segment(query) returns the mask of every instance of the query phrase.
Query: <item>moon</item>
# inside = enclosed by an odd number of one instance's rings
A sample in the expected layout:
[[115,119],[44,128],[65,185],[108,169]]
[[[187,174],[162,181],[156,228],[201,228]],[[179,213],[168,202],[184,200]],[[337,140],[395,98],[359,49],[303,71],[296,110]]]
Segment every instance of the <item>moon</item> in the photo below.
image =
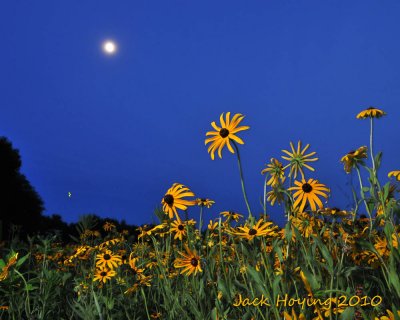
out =
[[117,46],[116,46],[115,42],[111,41],[112,40],[108,40],[103,43],[103,50],[106,54],[110,55],[115,54],[117,50]]

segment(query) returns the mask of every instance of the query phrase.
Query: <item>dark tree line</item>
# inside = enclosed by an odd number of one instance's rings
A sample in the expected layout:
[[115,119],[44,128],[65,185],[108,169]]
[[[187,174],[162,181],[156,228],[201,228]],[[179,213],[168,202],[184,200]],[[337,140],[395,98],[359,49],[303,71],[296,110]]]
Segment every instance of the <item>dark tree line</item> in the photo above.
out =
[[[76,237],[78,232],[77,223],[72,223],[68,224],[62,220],[61,215],[43,216],[44,204],[40,196],[24,175],[20,171],[22,163],[20,155],[18,150],[13,148],[12,144],[6,137],[0,137],[0,240],[10,240],[14,237],[26,238],[27,235],[57,233],[63,241],[68,242],[71,235]],[[96,226],[99,230],[106,220],[112,222],[117,226],[118,230],[126,229],[132,234],[137,227],[126,224],[125,221],[119,222],[114,219],[105,219],[92,215],[92,220],[96,222]]]

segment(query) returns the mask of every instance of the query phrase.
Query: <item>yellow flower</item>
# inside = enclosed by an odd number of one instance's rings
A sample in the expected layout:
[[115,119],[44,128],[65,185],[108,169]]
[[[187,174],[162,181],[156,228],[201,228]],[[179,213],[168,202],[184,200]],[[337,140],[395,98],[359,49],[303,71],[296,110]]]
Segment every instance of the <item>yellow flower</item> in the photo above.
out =
[[346,217],[350,215],[353,215],[353,213],[348,211],[342,210],[336,207],[332,207],[334,208],[323,208],[317,211],[318,214],[326,216],[335,217]]
[[[302,235],[303,237],[308,238],[312,235],[316,235],[317,232],[321,229],[322,225],[322,221],[319,219],[313,217],[308,214],[303,212],[300,212],[296,214],[291,216],[292,225],[297,228]],[[315,229],[319,230],[314,232],[314,228]]]
[[149,229],[147,225],[145,225],[142,227],[138,227],[138,229],[140,232],[138,239],[143,238],[141,237],[149,236],[156,231],[165,228],[167,225],[164,223],[162,223],[162,224],[154,226]]
[[[375,317],[375,320],[394,320],[396,319],[394,314],[390,310],[386,310],[387,314],[388,315],[384,315],[379,317]],[[398,310],[397,313],[400,318],[400,310]]]
[[271,163],[267,165],[267,168],[263,169],[260,174],[268,173],[270,175],[270,179],[267,181],[267,185],[275,186],[276,185],[280,183],[283,183],[285,179],[284,174],[283,164],[276,159],[275,158],[271,158],[270,162]]
[[240,214],[233,211],[222,211],[224,212],[219,213],[228,219],[231,219],[236,221],[236,222],[240,221],[238,220],[244,216]]
[[7,263],[3,268],[0,273],[0,281],[1,281],[5,280],[8,276],[9,275],[9,271],[10,267],[16,264],[18,259],[18,253],[13,253],[9,258]]
[[305,316],[304,316],[302,312],[298,317],[296,314],[294,310],[294,308],[292,308],[292,315],[289,315],[285,310],[284,313],[284,320],[306,320]]
[[293,196],[295,200],[294,205],[293,203],[293,208],[297,208],[300,205],[299,211],[302,212],[305,207],[307,200],[311,207],[311,210],[316,211],[316,203],[320,209],[324,206],[318,196],[321,196],[326,198],[329,196],[324,192],[329,192],[329,189],[323,184],[319,184],[318,180],[310,179],[306,182],[304,178],[302,181],[296,181],[293,183],[297,186],[287,189],[290,190],[296,190]]
[[195,200],[198,206],[201,206],[209,208],[216,202],[210,199],[204,198],[198,198]]
[[385,112],[381,110],[374,107],[369,107],[369,108],[362,111],[356,116],[357,119],[374,118],[379,118],[386,114]]
[[168,214],[170,219],[172,219],[175,213],[176,218],[179,219],[179,216],[176,209],[186,210],[188,206],[192,206],[196,204],[194,200],[184,200],[183,197],[194,197],[194,193],[187,187],[183,185],[178,183],[174,183],[172,187],[168,190],[162,200],[163,210],[165,214]]
[[250,126],[244,126],[238,127],[239,123],[243,120],[244,116],[240,114],[235,114],[231,120],[230,118],[230,112],[227,112],[225,120],[224,119],[224,112],[220,116],[220,122],[221,126],[217,126],[215,122],[210,123],[215,130],[216,131],[210,131],[206,133],[206,136],[213,136],[205,140],[205,145],[212,143],[208,148],[208,154],[209,152],[213,161],[215,157],[214,153],[218,148],[218,156],[222,159],[222,153],[221,155],[222,148],[226,145],[228,149],[231,153],[235,153],[231,145],[230,140],[232,140],[240,144],[244,144],[243,140],[236,136],[236,133],[244,130],[248,130]]
[[267,192],[266,197],[267,195],[267,201],[271,203],[272,207],[276,202],[279,204],[283,203],[285,194],[281,188],[280,184],[275,186],[273,186],[271,191]]
[[115,228],[116,228],[115,224],[112,223],[107,221],[103,226],[103,229],[106,231],[110,231]]
[[138,268],[136,265],[137,260],[138,262],[138,258],[133,258],[133,254],[131,253],[129,257],[129,265],[133,274],[135,275],[139,275],[143,273],[144,271],[144,269]]
[[305,154],[310,145],[308,143],[302,150],[301,141],[298,141],[297,148],[296,150],[292,142],[290,144],[292,152],[285,150],[281,150],[288,156],[282,156],[282,158],[289,161],[289,164],[282,169],[284,170],[290,166],[290,170],[289,177],[292,177],[293,173],[296,179],[298,171],[301,173],[302,179],[304,179],[304,173],[302,168],[304,167],[312,171],[316,171],[311,166],[306,163],[309,162],[314,162],[318,160],[318,158],[309,158],[316,154],[316,152],[312,152],[307,154]]
[[170,233],[174,232],[175,234],[174,239],[177,239],[182,240],[185,235],[186,237],[186,225],[180,220],[176,220],[171,223]]
[[253,226],[249,226],[245,225],[244,227],[239,227],[236,229],[240,231],[230,231],[231,234],[239,236],[248,240],[252,240],[256,237],[263,236],[274,236],[278,235],[276,231],[277,227],[273,226],[273,222],[266,222],[265,223],[263,219],[261,219]]
[[101,268],[102,267],[107,267],[111,269],[111,270],[118,267],[122,262],[122,258],[118,255],[114,255],[110,250],[105,250],[105,251],[101,253],[96,256],[96,266]]
[[350,173],[352,168],[358,163],[362,163],[362,159],[367,158],[367,146],[363,146],[354,151],[355,150],[353,150],[341,158],[341,162],[344,163],[344,168],[346,173]]
[[395,170],[397,171],[393,171],[389,172],[388,176],[389,178],[393,176],[394,177],[398,180],[396,181],[400,181],[400,170]]
[[183,269],[180,274],[185,274],[188,276],[192,274],[193,272],[195,276],[198,272],[202,272],[200,260],[200,258],[194,250],[192,252],[185,244],[185,247],[186,253],[177,251],[184,258],[176,258],[174,265],[175,268],[183,268]]
[[93,279],[93,281],[97,281],[101,282],[106,283],[107,280],[109,280],[116,275],[116,272],[105,267],[101,267],[96,270],[95,275]]

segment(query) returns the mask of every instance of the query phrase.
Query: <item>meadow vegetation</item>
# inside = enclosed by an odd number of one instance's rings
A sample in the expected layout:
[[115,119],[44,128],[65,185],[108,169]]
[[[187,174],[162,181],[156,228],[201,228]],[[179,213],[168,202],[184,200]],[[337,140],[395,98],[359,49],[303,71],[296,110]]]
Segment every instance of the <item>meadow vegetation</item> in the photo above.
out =
[[[359,113],[356,118],[370,124],[369,146],[355,146],[354,150],[340,156],[345,172],[356,175],[358,186],[350,191],[354,200],[351,210],[329,207],[326,200],[329,195],[329,181],[319,181],[313,165],[319,159],[308,143],[290,142],[290,148],[271,160],[260,172],[265,176],[262,205],[254,211],[248,200],[239,147],[245,143],[238,135],[250,127],[241,124],[245,117],[240,114],[222,114],[218,123],[212,122],[212,131],[207,131],[205,143],[212,160],[226,148],[237,157],[241,189],[247,212],[224,211],[215,220],[205,219],[215,203],[211,198],[198,198],[193,190],[181,183],[173,183],[161,198],[160,208],[155,211],[160,224],[139,226],[135,233],[118,227],[112,221],[100,224],[90,215],[78,223],[78,237],[67,244],[61,243],[57,237],[33,236],[26,242],[17,241],[3,242],[0,250],[0,319],[7,319],[207,319],[289,319],[400,319],[400,236],[398,186],[400,179],[400,169],[378,175],[383,153],[374,153],[373,136],[373,122],[386,115],[382,110],[372,107]],[[287,219],[283,229],[270,219],[267,203],[275,207],[274,214],[280,210]],[[188,219],[188,211],[198,214],[198,219]]]

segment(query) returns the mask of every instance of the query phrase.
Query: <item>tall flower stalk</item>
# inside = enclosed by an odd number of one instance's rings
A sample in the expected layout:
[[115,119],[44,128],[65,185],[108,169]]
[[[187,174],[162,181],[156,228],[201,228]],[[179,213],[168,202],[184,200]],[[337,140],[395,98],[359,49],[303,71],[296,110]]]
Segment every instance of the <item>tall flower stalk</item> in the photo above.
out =
[[[220,116],[220,123],[219,127],[214,121],[211,124],[215,131],[210,131],[206,133],[206,136],[210,136],[212,137],[205,140],[205,145],[210,144],[208,151],[213,161],[215,158],[215,153],[217,150],[219,158],[222,158],[222,149],[226,146],[231,153],[235,153],[236,150],[240,175],[242,190],[245,201],[249,214],[250,219],[252,215],[247,196],[245,188],[242,166],[239,151],[237,144],[244,144],[243,140],[236,135],[236,133],[249,129],[249,126],[238,126],[240,122],[244,119],[244,116],[240,114],[235,114],[231,120],[230,115],[229,111],[224,118],[224,112]],[[235,150],[232,148],[231,141],[235,149]]]
[[240,155],[238,147],[234,141],[233,144],[237,153],[238,164],[240,177],[241,183],[242,191],[247,208],[249,214],[249,218],[252,218],[252,215],[249,203],[247,196],[244,180],[243,172],[242,167]]

